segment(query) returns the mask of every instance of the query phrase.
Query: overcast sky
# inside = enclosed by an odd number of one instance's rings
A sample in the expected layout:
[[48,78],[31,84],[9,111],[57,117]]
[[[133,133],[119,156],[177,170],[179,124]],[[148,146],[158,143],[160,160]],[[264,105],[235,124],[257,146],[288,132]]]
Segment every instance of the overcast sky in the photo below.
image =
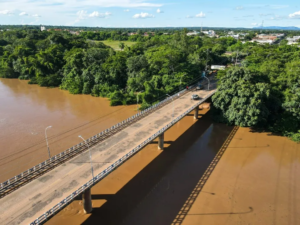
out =
[[264,20],[264,26],[295,26],[300,27],[300,1],[292,0],[279,1],[275,0],[251,0],[249,4],[244,1],[231,0],[221,1],[185,0],[0,0],[0,24],[68,25],[77,26],[121,27],[165,27],[169,26],[180,27],[204,26],[219,27],[251,27],[260,26]]

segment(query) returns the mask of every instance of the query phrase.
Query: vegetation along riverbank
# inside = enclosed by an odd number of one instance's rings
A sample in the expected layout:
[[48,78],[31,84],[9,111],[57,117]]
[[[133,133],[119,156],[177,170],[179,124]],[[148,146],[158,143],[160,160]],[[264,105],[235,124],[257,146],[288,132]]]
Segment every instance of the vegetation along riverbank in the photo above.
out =
[[[218,72],[219,88],[217,94],[212,98],[214,117],[217,121],[234,125],[265,129],[281,135],[288,136],[295,141],[300,141],[300,92],[299,81],[300,51],[297,46],[290,46],[283,42],[273,45],[260,45],[250,42],[242,42],[230,37],[213,38],[205,36],[187,36],[187,30],[173,31],[166,35],[161,32],[152,33],[148,36],[142,36],[141,31],[129,37],[117,31],[83,32],[76,36],[67,32],[41,31],[34,29],[18,29],[0,32],[0,77],[26,79],[32,84],[50,87],[59,87],[73,94],[87,94],[109,98],[111,106],[139,103],[141,108],[145,108],[165,97],[166,95],[184,88],[188,83],[200,81],[202,71],[206,70],[208,66],[213,64],[228,65],[227,70]],[[136,43],[130,46],[119,42],[119,52],[99,41],[134,41]]]

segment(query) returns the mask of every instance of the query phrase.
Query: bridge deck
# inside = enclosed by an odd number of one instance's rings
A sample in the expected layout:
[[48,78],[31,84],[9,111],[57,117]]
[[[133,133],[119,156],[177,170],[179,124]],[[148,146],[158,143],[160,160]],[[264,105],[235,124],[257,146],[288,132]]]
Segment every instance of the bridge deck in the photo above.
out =
[[[81,154],[76,157],[52,170],[1,199],[0,200],[0,224],[28,224],[49,210],[62,200],[71,194],[92,178],[88,151]],[[171,103],[142,119],[136,123],[131,125],[120,132],[101,143],[91,148],[92,158],[94,169],[94,175],[98,174],[114,162],[122,157],[133,149],[172,121],[173,107]],[[195,105],[197,102],[190,99],[191,94],[186,94],[174,101],[174,118],[175,118],[185,113],[187,109]],[[207,96],[211,96],[216,91],[216,86],[214,82],[210,91],[203,90],[195,92],[205,100]]]

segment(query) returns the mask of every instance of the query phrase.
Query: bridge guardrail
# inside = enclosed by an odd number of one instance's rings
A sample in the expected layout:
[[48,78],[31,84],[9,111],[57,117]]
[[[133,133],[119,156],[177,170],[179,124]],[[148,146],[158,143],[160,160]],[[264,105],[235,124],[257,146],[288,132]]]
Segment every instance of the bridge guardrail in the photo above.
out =
[[94,179],[90,180],[70,195],[68,196],[42,215],[37,218],[37,219],[30,223],[30,225],[37,225],[41,224],[45,222],[51,217],[61,210],[63,206],[64,207],[70,203],[76,197],[80,194],[87,189],[92,187],[93,186],[111,172],[123,163],[133,155],[139,151],[146,145],[150,142],[152,141],[171,127],[180,120],[197,107],[216,92],[216,91],[217,90],[213,91],[209,94],[205,96],[202,100],[198,102],[187,110],[182,114],[168,124],[143,142],[121,158],[114,163],[112,164],[100,173],[95,176]]
[[[56,155],[25,171],[5,181],[0,184],[0,191],[9,185],[10,185],[27,176],[32,173],[36,172],[35,171],[40,169],[49,164],[59,160],[66,155],[76,151],[77,150],[82,146],[86,144],[85,142],[80,142],[79,144],[75,145],[68,149]],[[136,118],[141,116],[150,111],[158,107],[173,98],[177,98],[188,90],[185,89],[171,96],[156,104],[155,104],[148,108],[119,123],[118,123],[107,129],[85,140],[88,143],[114,130],[127,123]],[[194,87],[196,85],[190,85],[189,89]]]

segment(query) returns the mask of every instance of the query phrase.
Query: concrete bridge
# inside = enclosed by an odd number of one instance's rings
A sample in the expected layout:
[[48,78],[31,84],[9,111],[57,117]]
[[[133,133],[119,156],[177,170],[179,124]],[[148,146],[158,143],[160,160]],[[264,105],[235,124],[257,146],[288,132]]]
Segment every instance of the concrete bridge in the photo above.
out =
[[[0,224],[41,224],[45,222],[71,202],[80,194],[83,198],[83,206],[86,213],[90,213],[92,210],[91,187],[102,179],[153,140],[158,138],[158,148],[163,150],[164,144],[164,133],[175,124],[188,114],[193,111],[196,120],[198,116],[199,105],[205,101],[216,92],[216,81],[211,81],[210,90],[203,90],[177,94],[173,96],[174,100],[127,127],[119,132],[109,137],[100,143],[92,147],[89,151],[85,151],[73,158],[59,165],[28,183],[11,192],[8,193],[0,199]],[[3,189],[15,180],[22,180],[23,173],[0,185]],[[201,100],[191,100],[191,94],[198,94]],[[90,155],[92,159],[93,173],[91,170]],[[39,166],[46,166],[47,162]]]

